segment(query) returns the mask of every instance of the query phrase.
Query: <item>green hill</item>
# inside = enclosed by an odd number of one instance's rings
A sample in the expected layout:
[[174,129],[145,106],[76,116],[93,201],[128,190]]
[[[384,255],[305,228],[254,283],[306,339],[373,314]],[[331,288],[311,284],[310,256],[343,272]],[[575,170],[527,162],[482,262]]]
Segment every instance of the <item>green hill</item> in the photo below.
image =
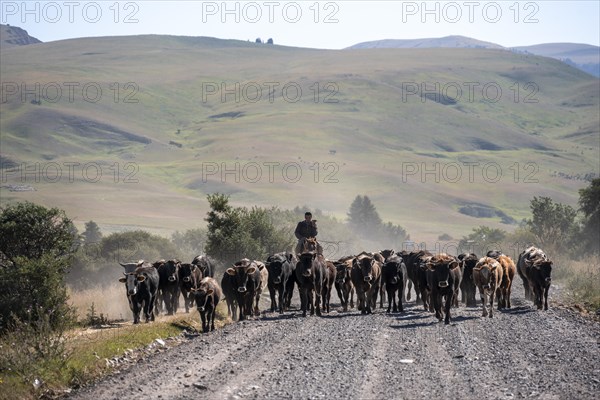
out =
[[[414,239],[434,240],[442,232],[458,237],[480,223],[511,230],[499,217],[477,218],[458,212],[468,204],[490,206],[517,220],[529,216],[529,200],[537,194],[575,205],[578,189],[587,185],[586,179],[599,173],[599,81],[556,60],[494,49],[395,49],[313,50],[217,39],[150,35],[75,39],[6,49],[1,51],[2,89],[1,119],[2,204],[22,198],[63,208],[80,223],[93,219],[106,231],[135,226],[162,233],[201,226],[207,209],[206,194],[216,191],[230,193],[233,204],[292,206],[306,204],[343,218],[356,194],[368,194],[384,219],[403,225]],[[36,191],[9,191],[17,184],[31,185]],[[223,167],[234,171],[238,162],[240,173],[221,174]],[[63,174],[56,179],[57,165]]]

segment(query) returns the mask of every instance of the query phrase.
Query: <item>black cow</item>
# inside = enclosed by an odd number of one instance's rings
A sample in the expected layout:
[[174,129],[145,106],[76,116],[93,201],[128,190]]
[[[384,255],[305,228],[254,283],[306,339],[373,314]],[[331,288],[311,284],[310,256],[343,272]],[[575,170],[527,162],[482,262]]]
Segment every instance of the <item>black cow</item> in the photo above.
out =
[[234,264],[231,268],[227,269],[226,273],[233,277],[233,287],[236,291],[236,299],[239,306],[239,320],[241,321],[248,317],[253,315],[253,304],[255,300],[254,314],[258,316],[258,302],[261,291],[261,271],[256,263],[247,259],[242,259]]
[[206,255],[198,255],[193,259],[192,264],[193,264],[199,267],[202,273],[203,277],[210,277],[214,278],[215,268],[215,262]]
[[476,307],[476,286],[473,280],[473,269],[479,261],[478,257],[472,253],[462,253],[457,257],[461,265],[463,275],[460,287],[461,291],[461,301],[466,304],[467,307]]
[[519,255],[517,266],[517,271],[521,277],[524,285],[526,298],[532,300],[538,309],[548,310],[548,294],[551,283],[552,262],[541,249],[531,246]]
[[[403,312],[403,304],[404,292],[406,287],[407,277],[406,267],[401,257],[395,254],[388,257],[382,267],[382,276],[381,280],[386,289],[388,297],[388,305],[387,312],[392,311],[392,302],[393,304],[393,312]],[[395,293],[398,292],[398,303],[396,303]]]
[[359,254],[353,261],[353,265],[351,273],[352,280],[357,292],[358,304],[358,308],[362,314],[372,314],[372,309],[376,308],[379,289],[381,280],[381,262],[366,254]]
[[164,301],[168,316],[177,313],[179,294],[180,296],[179,273],[179,269],[181,264],[179,260],[173,259],[160,264],[158,267],[158,273],[160,278],[159,283],[159,289],[163,301]]
[[268,285],[271,301],[271,313],[278,309],[281,314],[290,306],[293,294],[295,281],[295,268],[297,260],[294,254],[282,252],[269,256],[265,264],[268,271]]
[[[451,320],[450,310],[453,303],[457,306],[458,297],[458,293],[462,276],[458,261],[455,257],[444,254],[440,254],[432,257],[428,263],[430,268],[427,270],[428,283],[431,289],[431,296],[436,315],[440,322],[444,318],[445,324],[449,324]],[[445,320],[442,313],[442,301],[445,296],[445,302],[444,306]]]
[[313,251],[302,253],[299,257],[299,261],[297,262],[295,272],[300,294],[301,304],[302,313],[305,318],[307,311],[310,306],[310,314],[321,316],[321,298],[324,282],[326,278],[326,263],[323,256]]
[[193,264],[182,263],[179,268],[179,276],[180,290],[183,296],[186,313],[189,313],[189,309],[192,305],[193,307],[194,297],[192,294],[192,289],[197,288],[203,278],[203,274],[199,267]]
[[[382,257],[381,258],[377,260],[380,261],[382,266],[388,258],[389,257],[395,254],[395,250],[391,249],[387,249],[385,250],[381,250],[374,254],[378,254]],[[380,308],[384,308],[385,296],[386,290],[385,283],[382,278],[380,286]]]
[[[426,279],[422,279],[425,275],[423,270],[421,272],[422,260],[433,255],[430,252],[425,250],[415,251],[408,253],[403,252],[402,256],[407,269],[407,274],[414,287],[416,295],[416,305],[423,303],[422,295],[424,291],[427,293],[427,288],[422,288],[423,281],[426,285]],[[410,300],[410,283],[408,286],[407,301]],[[428,310],[427,304],[425,304],[425,309]],[[421,279],[418,278],[421,274]],[[426,298],[425,301],[429,301]]]
[[215,329],[214,320],[215,320],[216,308],[222,296],[222,291],[216,280],[210,277],[206,277],[199,282],[198,288],[192,288],[191,290],[194,295],[198,311],[199,311],[202,324],[203,333],[209,332],[209,326],[211,331]]
[[328,313],[330,312],[330,303],[331,293],[333,289],[335,283],[337,270],[333,262],[326,260],[326,274],[325,278],[323,282],[322,291],[323,306],[323,310]]
[[353,255],[352,256],[344,257],[334,263],[336,270],[336,276],[335,285],[337,293],[344,311],[348,311],[348,304],[352,308],[354,308],[354,286],[351,277]]
[[154,309],[159,283],[159,277],[157,271],[150,263],[140,262],[136,264],[121,264],[125,269],[124,276],[118,280],[126,285],[126,292],[130,308],[133,312],[134,324],[140,323],[140,313],[143,308],[146,323],[147,322],[154,321],[155,317],[154,313]]
[[221,283],[221,287],[224,297],[226,301],[228,310],[228,314],[234,322],[237,318],[237,310],[238,306],[237,299],[237,294],[235,278],[236,277],[229,274],[225,271],[222,278]]

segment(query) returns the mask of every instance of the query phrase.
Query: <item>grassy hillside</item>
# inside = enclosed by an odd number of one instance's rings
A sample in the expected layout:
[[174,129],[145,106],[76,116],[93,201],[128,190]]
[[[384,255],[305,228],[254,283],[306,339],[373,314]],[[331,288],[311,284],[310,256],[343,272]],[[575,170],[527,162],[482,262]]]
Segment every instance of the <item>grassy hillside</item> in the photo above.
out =
[[[106,231],[137,227],[163,233],[201,226],[207,209],[206,194],[217,191],[231,194],[233,204],[293,206],[303,203],[343,218],[356,194],[368,194],[384,218],[404,226],[414,239],[432,240],[444,232],[459,237],[480,223],[511,230],[497,218],[481,219],[460,214],[457,209],[471,202],[497,208],[517,220],[529,216],[529,200],[535,195],[548,195],[559,201],[575,205],[578,189],[588,184],[580,178],[599,173],[599,81],[556,60],[491,49],[395,49],[315,50],[204,38],[160,36],[136,36],[76,39],[1,50],[2,102],[0,110],[1,150],[3,169],[1,203],[26,199],[66,209],[79,223],[93,219]],[[30,90],[40,83],[41,105],[33,104],[34,94],[21,96],[23,82]],[[9,184],[30,184],[36,191],[14,192],[5,187]],[[209,174],[219,168],[235,169],[239,164],[239,181],[234,174]],[[22,178],[22,162],[34,171]],[[61,168],[62,178],[56,179],[54,162]],[[421,177],[423,168],[434,172]],[[221,94],[222,82],[230,92]],[[77,84],[71,99],[68,90]]]

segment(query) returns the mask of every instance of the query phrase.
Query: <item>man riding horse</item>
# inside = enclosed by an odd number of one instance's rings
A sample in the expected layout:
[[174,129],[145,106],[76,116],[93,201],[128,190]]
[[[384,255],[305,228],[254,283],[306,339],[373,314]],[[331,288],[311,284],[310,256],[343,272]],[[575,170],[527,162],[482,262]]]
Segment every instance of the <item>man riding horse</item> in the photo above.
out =
[[[316,220],[312,221],[312,214],[309,212],[305,212],[305,220],[298,223],[294,233],[298,241],[296,248],[296,254],[300,254],[304,252],[307,239],[311,238],[314,239],[318,233],[317,229]],[[317,254],[322,254],[322,248],[317,242]]]

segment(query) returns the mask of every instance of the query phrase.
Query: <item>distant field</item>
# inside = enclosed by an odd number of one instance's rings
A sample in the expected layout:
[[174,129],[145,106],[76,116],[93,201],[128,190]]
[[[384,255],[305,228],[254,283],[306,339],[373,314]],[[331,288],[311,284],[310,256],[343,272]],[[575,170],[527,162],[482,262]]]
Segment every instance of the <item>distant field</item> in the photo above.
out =
[[[550,196],[557,201],[577,205],[577,190],[587,185],[586,177],[600,174],[599,80],[552,59],[484,49],[379,49],[324,51],[203,38],[141,36],[76,39],[2,50],[2,102],[0,108],[2,183],[0,204],[24,199],[62,208],[80,225],[92,218],[104,232],[140,228],[167,235],[174,231],[203,226],[207,209],[206,194],[219,191],[230,194],[233,205],[276,205],[285,209],[305,204],[343,219],[355,195],[368,194],[384,220],[402,224],[414,239],[434,240],[443,232],[459,238],[480,224],[511,230],[514,226],[500,223],[500,218],[474,218],[457,212],[464,204],[481,204],[498,209],[518,221],[529,216],[529,200],[534,196]],[[35,191],[12,192],[6,185],[30,185]],[[23,85],[40,94],[41,105],[32,104],[35,94],[23,94]]]

